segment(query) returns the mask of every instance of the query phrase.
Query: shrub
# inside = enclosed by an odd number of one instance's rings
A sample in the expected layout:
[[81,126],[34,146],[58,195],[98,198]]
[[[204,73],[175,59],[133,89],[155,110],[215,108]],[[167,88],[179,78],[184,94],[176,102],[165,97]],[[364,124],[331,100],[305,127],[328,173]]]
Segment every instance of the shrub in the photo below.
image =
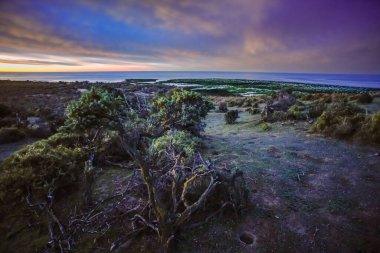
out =
[[287,120],[288,116],[289,115],[285,112],[281,111],[275,111],[272,113],[272,117],[271,121],[273,122],[278,121],[283,121]]
[[242,107],[248,107],[252,106],[252,101],[247,99],[246,99],[243,104]]
[[170,149],[174,149],[175,154],[179,154],[181,153],[187,157],[190,158],[193,156],[200,143],[200,139],[196,137],[185,131],[175,131],[171,133],[171,131],[167,131],[164,135],[154,140],[152,144],[152,153],[157,156],[165,156],[164,153]]
[[26,137],[25,133],[21,130],[17,128],[1,128],[0,131],[0,144],[10,143],[15,142],[22,140]]
[[323,113],[326,108],[326,104],[324,103],[317,102],[312,105],[311,106],[308,112],[308,116],[311,118],[315,118],[319,117]]
[[298,120],[302,120],[306,119],[306,116],[304,112],[303,113],[304,107],[305,106],[299,105],[294,105],[290,107],[287,112],[287,118],[289,119]]
[[380,112],[377,112],[377,113],[366,118],[358,132],[357,137],[361,140],[365,142],[374,143],[380,144]]
[[95,158],[95,154],[101,146],[103,138],[108,131],[117,130],[122,129],[122,120],[126,114],[124,101],[121,96],[117,95],[117,91],[113,92],[103,88],[96,88],[94,87],[88,92],[83,93],[79,100],[70,103],[67,108],[67,118],[63,127],[60,128],[60,131],[72,132],[84,135],[87,141],[86,145],[89,149],[89,154],[86,169],[89,173],[93,168],[93,161]]
[[225,113],[224,117],[226,124],[231,124],[235,123],[235,122],[238,117],[238,110],[231,110],[226,113]]
[[227,104],[224,102],[220,102],[218,107],[218,111],[221,112],[225,113],[226,112],[228,111]]
[[31,191],[34,197],[40,198],[45,198],[49,190],[54,190],[53,194],[67,189],[76,182],[83,173],[84,157],[84,151],[80,148],[69,148],[62,145],[54,146],[50,145],[48,140],[41,140],[25,147],[8,158],[1,164],[3,169],[0,175],[0,201],[4,203],[9,202],[19,202]]
[[102,88],[93,87],[89,92],[84,92],[78,101],[70,102],[66,110],[67,117],[64,125],[60,130],[65,130],[74,131],[91,135],[95,133],[96,131],[104,129],[113,129],[118,127],[119,118],[123,111],[124,105],[122,97],[113,94]]
[[7,106],[2,104],[0,104],[0,118],[7,117],[5,116],[10,116],[12,113],[11,109]]
[[56,147],[61,145],[65,147],[72,148],[83,146],[84,142],[85,142],[83,136],[73,133],[58,133],[53,135],[46,140],[47,143],[53,147]]
[[237,102],[235,100],[231,100],[229,101],[228,102],[228,107],[233,107],[237,105]]
[[256,107],[252,107],[245,110],[250,113],[252,115],[258,114],[261,113],[260,109]]
[[263,122],[261,125],[262,132],[263,131],[270,131],[272,128],[271,124],[266,122]]
[[353,97],[355,101],[356,100],[359,103],[365,104],[372,103],[373,99],[373,98],[370,94],[366,93],[363,93],[359,94]]
[[339,138],[347,138],[352,137],[356,130],[359,129],[365,118],[364,114],[356,114],[350,117],[345,117],[337,124],[335,129],[332,132],[333,136]]
[[346,93],[335,93],[331,94],[331,102],[338,103],[347,103],[348,101],[349,95]]
[[204,119],[209,111],[214,107],[212,103],[206,100],[198,93],[192,91],[177,89],[173,89],[162,96],[158,96],[152,101],[152,110],[157,113],[158,118],[162,126],[167,130],[171,129],[186,130],[198,135],[203,130],[204,126],[202,123],[202,119]]
[[341,138],[349,137],[358,129],[365,118],[360,108],[350,103],[345,102],[331,103],[327,108],[312,126],[311,130],[315,132],[321,133],[325,135],[330,136]]

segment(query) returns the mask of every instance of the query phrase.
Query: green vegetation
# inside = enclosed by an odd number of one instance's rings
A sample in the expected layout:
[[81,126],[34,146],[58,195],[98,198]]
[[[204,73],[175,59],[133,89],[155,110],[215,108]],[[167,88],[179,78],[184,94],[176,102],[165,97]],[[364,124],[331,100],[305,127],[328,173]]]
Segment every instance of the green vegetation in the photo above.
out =
[[317,120],[311,128],[312,131],[329,136],[340,138],[349,138],[353,137],[358,140],[367,143],[380,143],[380,113],[378,112],[375,114],[366,116],[361,109],[349,102],[334,102],[327,107],[327,108]]
[[220,102],[218,107],[218,111],[224,113],[226,113],[228,111],[227,104],[226,102]]
[[154,155],[158,157],[165,157],[166,153],[170,153],[172,150],[176,154],[180,154],[185,156],[189,158],[192,158],[196,151],[199,147],[200,143],[200,139],[185,131],[178,131],[168,131],[162,136],[154,140],[152,146],[152,150]]
[[74,101],[68,104],[66,115],[67,116],[64,127],[61,130],[72,131],[86,134],[89,136],[94,137],[96,133],[105,129],[114,129],[118,127],[119,118],[121,115],[123,108],[123,100],[121,96],[116,96],[104,89],[94,87],[88,92],[84,92],[80,99],[78,101]]
[[305,106],[301,105],[299,105],[295,104],[288,109],[287,113],[287,117],[288,119],[297,120],[302,120],[306,119],[306,117]]
[[[365,206],[370,218],[376,210],[371,206],[375,199],[369,194],[378,184],[377,155],[361,155],[375,148],[356,145],[346,146],[339,141],[325,140],[303,133],[310,125],[314,132],[340,138],[352,138],[368,143],[380,143],[380,111],[375,114],[377,99],[373,92],[368,95],[375,98],[373,104],[356,106],[359,96],[350,94],[308,93],[292,92],[291,103],[283,105],[277,95],[248,97],[236,96],[224,97],[202,96],[194,91],[175,89],[165,93],[166,89],[131,84],[140,80],[131,80],[110,86],[94,88],[85,93],[76,101],[69,103],[65,123],[60,132],[23,148],[9,157],[1,164],[0,185],[1,220],[0,229],[2,243],[0,251],[8,252],[17,251],[27,243],[32,251],[68,251],[89,252],[107,249],[136,252],[149,252],[160,247],[166,251],[231,251],[242,252],[247,249],[269,251],[281,248],[289,250],[308,249],[309,242],[300,242],[305,238],[315,238],[314,249],[335,252],[338,246],[329,244],[326,236],[347,233],[346,239],[363,230],[362,238],[375,241],[367,236],[377,230],[374,225],[365,231],[365,222],[356,220]],[[263,122],[258,113],[269,105],[273,124]],[[207,117],[206,136],[201,136],[205,119],[212,106],[208,99],[219,107]],[[337,196],[355,184],[357,192],[340,200]],[[227,105],[245,109],[227,111],[226,116],[217,112],[227,110]],[[252,198],[255,209],[247,204],[249,191],[256,195]],[[334,225],[328,228],[320,225],[327,220]],[[53,112],[32,111],[49,117]],[[89,161],[94,161],[92,173],[88,173]],[[337,215],[343,216],[346,222],[341,226]],[[250,174],[244,177],[240,167]],[[248,213],[240,220],[239,216],[243,211]],[[241,238],[247,230],[250,238]],[[30,136],[29,131],[15,129]],[[210,226],[199,226],[209,221]],[[239,115],[239,124],[233,124]],[[213,234],[214,241],[206,239]],[[198,227],[197,233],[189,229]],[[229,217],[221,221],[221,215]],[[293,120],[288,124],[280,121]]]
[[[216,211],[229,207],[237,214],[246,206],[247,196],[242,172],[237,170],[229,171],[218,171],[203,159],[199,152],[200,139],[193,135],[199,135],[204,125],[202,121],[212,107],[211,103],[204,99],[200,94],[190,91],[176,89],[168,93],[154,97],[151,104],[145,104],[143,117],[139,100],[122,99],[115,89],[93,88],[88,92],[84,92],[79,100],[69,103],[65,123],[60,132],[46,140],[42,140],[25,147],[7,159],[2,164],[2,173],[0,177],[0,199],[2,204],[13,203],[23,210],[22,204],[27,204],[30,211],[43,213],[32,218],[48,227],[51,247],[55,250],[63,249],[69,250],[71,246],[65,238],[80,238],[80,234],[90,226],[92,231],[99,226],[98,219],[92,221],[88,218],[81,218],[73,226],[71,212],[65,213],[58,211],[59,215],[55,215],[55,200],[61,200],[62,195],[69,199],[74,190],[84,191],[80,198],[85,205],[91,205],[91,195],[93,184],[101,170],[92,170],[95,150],[103,162],[125,168],[125,162],[133,160],[133,168],[139,168],[142,172],[131,179],[134,187],[117,196],[121,197],[128,191],[131,197],[139,200],[129,212],[136,214],[128,219],[129,225],[133,220],[132,233],[149,229],[157,231],[158,241],[166,253],[174,249],[174,239],[179,231],[189,226],[198,226],[196,219],[205,219]],[[112,208],[103,211],[102,219],[107,223],[119,216]],[[115,149],[115,145],[123,155],[123,159],[116,162],[108,160]],[[160,124],[168,131],[164,134],[161,130],[152,135],[154,128],[161,129]],[[94,210],[100,206],[96,204],[95,209],[88,211],[87,217],[93,215]],[[3,207],[2,214],[9,214],[10,209]],[[62,221],[66,223],[67,229],[64,233]],[[121,246],[112,244],[113,249]],[[65,206],[70,209],[70,202]],[[87,212],[83,208],[80,212]]]
[[272,128],[271,124],[266,122],[263,122],[260,124],[261,130],[267,132],[265,131],[270,131]]
[[[169,84],[174,83],[184,85],[188,84],[190,89],[209,94],[222,95],[239,95],[243,94],[247,95],[268,94],[273,94],[277,91],[284,89],[291,89],[294,91],[312,93],[316,93],[320,92],[327,93],[341,92],[348,93],[354,93],[374,91],[378,91],[378,89],[337,86],[318,84],[295,83],[274,81],[256,80],[232,79],[171,79],[173,80],[162,81],[158,83]],[[194,84],[202,86],[194,88]]]
[[227,112],[224,115],[224,117],[226,124],[234,124],[238,117],[239,117],[238,114],[239,116],[239,111],[237,110],[231,110]]
[[121,126],[121,119],[124,114],[124,105],[122,97],[105,90],[107,89],[93,87],[89,92],[84,92],[79,100],[69,103],[67,109],[67,117],[63,127],[59,130],[70,133],[77,133],[82,135],[86,138],[89,151],[89,157],[87,162],[86,169],[90,172],[93,168],[93,161],[95,158],[96,151],[101,147],[102,141],[107,131],[119,129]]
[[2,204],[5,208],[5,203],[11,203],[16,204],[21,202],[29,194],[33,194],[34,198],[44,199],[49,194],[55,194],[68,189],[79,180],[83,172],[85,154],[84,149],[74,146],[72,142],[68,145],[64,145],[73,136],[61,135],[57,136],[53,136],[49,139],[39,141],[27,146],[11,156],[2,163],[2,172],[0,175],[0,199]]
[[203,130],[204,126],[201,121],[202,121],[210,110],[214,107],[211,102],[204,100],[200,94],[192,91],[174,89],[161,96],[159,96],[154,99],[152,103],[153,111],[156,112],[160,123],[166,129],[174,129],[190,131],[195,134],[199,134]]
[[245,110],[251,114],[251,115],[260,114],[261,112],[262,111],[258,108],[252,107]]
[[361,94],[354,95],[352,98],[352,99],[357,101],[358,103],[365,104],[371,103],[373,101],[373,97],[370,94],[366,93],[359,93]]
[[380,144],[380,112],[377,112],[377,113],[366,118],[359,130],[356,136],[356,138],[358,138],[363,141],[369,143],[375,143]]

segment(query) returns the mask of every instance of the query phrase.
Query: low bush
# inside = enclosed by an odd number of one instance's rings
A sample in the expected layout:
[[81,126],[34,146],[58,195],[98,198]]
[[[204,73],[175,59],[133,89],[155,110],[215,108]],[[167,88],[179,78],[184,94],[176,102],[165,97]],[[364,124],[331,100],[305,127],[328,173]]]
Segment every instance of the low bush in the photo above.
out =
[[308,114],[309,117],[312,118],[316,118],[322,115],[322,114],[326,108],[326,104],[324,103],[317,102],[313,104],[312,104],[309,109]]
[[227,104],[224,102],[220,102],[218,107],[218,111],[224,113],[228,111]]
[[357,101],[359,103],[363,104],[367,104],[372,103],[373,99],[373,98],[370,94],[366,93],[360,93],[362,94],[358,94],[352,97],[352,99]]
[[152,110],[156,115],[161,125],[167,130],[171,129],[184,130],[189,131],[198,136],[205,126],[202,122],[210,110],[214,108],[213,104],[196,92],[178,89],[173,89],[165,94],[157,96],[152,100]]
[[84,137],[78,134],[70,133],[58,133],[53,135],[45,141],[53,147],[56,147],[61,145],[65,147],[72,148],[80,147],[84,145],[85,142]]
[[306,117],[306,113],[304,112],[305,108],[306,107],[300,104],[295,104],[288,109],[287,114],[287,119],[296,120],[304,120],[308,117]]
[[272,113],[272,117],[271,122],[280,121],[286,121],[288,117],[288,116],[287,112],[279,111],[275,111]]
[[235,123],[235,122],[238,117],[238,110],[231,110],[226,113],[225,113],[224,117],[226,124],[231,124]]
[[331,102],[336,103],[347,103],[349,99],[349,95],[346,93],[332,93],[330,97],[331,97]]
[[263,131],[270,131],[272,128],[271,124],[266,122],[264,122],[260,124],[262,132]]
[[29,192],[32,193],[34,198],[45,199],[49,191],[52,194],[69,190],[74,183],[78,181],[83,172],[86,151],[85,153],[82,148],[71,148],[60,145],[56,146],[49,144],[49,140],[41,140],[25,147],[8,158],[1,164],[3,170],[0,176],[0,203],[19,203],[27,196]]
[[346,102],[331,103],[327,108],[312,126],[311,130],[329,136],[341,138],[345,138],[353,135],[353,134],[361,125],[365,118],[364,114],[363,114],[361,109],[354,105],[350,103]]
[[245,110],[248,112],[252,115],[259,114],[261,113],[261,110],[259,108],[255,107],[251,107]]
[[252,106],[252,101],[247,99],[248,100],[246,100],[243,102],[242,107],[248,107]]
[[369,143],[375,143],[380,144],[380,112],[377,112],[377,113],[366,118],[359,130],[356,136],[359,139],[364,142]]
[[22,140],[26,137],[25,133],[21,130],[17,128],[1,128],[0,131],[0,144],[10,143],[15,142]]
[[200,139],[185,131],[167,131],[164,135],[154,140],[152,144],[151,150],[152,154],[156,156],[156,157],[165,156],[165,152],[170,149],[174,149],[175,154],[181,154],[188,158],[192,158],[195,152],[200,144]]

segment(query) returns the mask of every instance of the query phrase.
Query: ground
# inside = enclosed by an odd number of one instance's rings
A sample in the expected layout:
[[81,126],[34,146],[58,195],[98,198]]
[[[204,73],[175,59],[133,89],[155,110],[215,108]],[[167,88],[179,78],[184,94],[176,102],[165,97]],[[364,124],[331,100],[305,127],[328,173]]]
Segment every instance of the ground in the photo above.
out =
[[[300,123],[284,125],[274,123],[271,131],[263,132],[258,124],[260,116],[252,116],[242,110],[239,119],[235,125],[224,125],[223,114],[214,112],[208,116],[205,137],[207,154],[217,164],[231,168],[239,168],[246,172],[248,177],[248,186],[251,192],[251,208],[235,225],[215,221],[211,226],[199,230],[196,237],[183,244],[184,249],[188,246],[191,250],[185,252],[376,252],[380,247],[379,235],[380,231],[380,162],[379,149],[313,135],[306,133],[307,123]],[[252,244],[246,245],[239,240],[244,231],[252,237]]]
[[[259,115],[250,115],[241,108],[228,108],[240,110],[240,116],[235,124],[229,125],[224,124],[224,114],[213,111],[206,118],[207,125],[203,138],[205,158],[210,158],[216,166],[244,170],[248,188],[250,192],[250,205],[240,218],[233,215],[218,217],[198,229],[187,232],[182,231],[177,242],[177,252],[191,253],[206,252],[290,252],[353,252],[379,252],[380,244],[380,148],[335,139],[331,139],[308,133],[309,122],[280,122],[271,124],[272,129],[264,132]],[[93,186],[92,198],[97,202],[122,192],[132,174],[130,170],[106,167],[102,169]],[[28,230],[17,232],[17,226],[13,226],[20,238],[11,239],[6,252],[21,252],[20,248],[27,252],[33,249],[30,238],[38,238],[44,246],[48,240],[46,231]],[[101,239],[100,247],[90,249],[95,235],[91,235],[79,245],[78,252],[107,252],[111,244],[125,232],[125,227],[117,227]],[[152,247],[160,250],[149,235],[145,235],[134,244],[132,252],[151,252]],[[0,161],[33,140],[28,139],[18,143],[0,145]],[[371,105],[362,105],[369,113],[379,111],[380,107],[380,97],[376,97]],[[11,93],[17,98],[20,87],[7,86],[9,99],[4,101],[12,104]],[[79,95],[76,89],[67,89],[64,97],[71,98],[71,94]],[[56,103],[53,96],[46,96],[48,103]],[[46,102],[37,101],[45,108]],[[25,91],[25,96],[31,95],[30,91]],[[60,105],[63,109],[66,100]],[[47,89],[46,93],[55,93]],[[5,226],[12,223],[7,220]],[[39,95],[42,90],[35,90]],[[15,233],[9,229],[9,234]],[[45,90],[45,86],[38,88]]]
[[[211,112],[206,119],[207,126],[204,133],[205,157],[211,158],[216,166],[242,170],[246,173],[247,185],[250,191],[250,206],[241,218],[219,218],[204,226],[181,235],[178,239],[178,252],[190,253],[201,252],[363,252],[376,252],[380,247],[380,194],[380,149],[314,135],[307,132],[308,123],[302,122],[274,123],[270,131],[262,131],[259,115],[251,115],[239,108],[229,108],[241,110],[236,124],[225,125],[223,113]],[[94,184],[93,198],[101,200],[121,191],[131,174],[129,170],[113,168],[105,168]],[[22,142],[1,147],[14,151],[26,143]],[[249,244],[241,242],[245,233],[248,237]],[[116,240],[118,236],[114,234],[108,241]],[[96,252],[103,252],[108,248],[98,248]],[[139,249],[135,252],[144,252],[146,248]]]

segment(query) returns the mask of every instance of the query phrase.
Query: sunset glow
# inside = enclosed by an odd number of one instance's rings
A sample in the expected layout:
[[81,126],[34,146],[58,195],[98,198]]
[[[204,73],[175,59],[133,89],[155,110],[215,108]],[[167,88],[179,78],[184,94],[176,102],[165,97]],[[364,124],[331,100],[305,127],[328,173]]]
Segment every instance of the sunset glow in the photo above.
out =
[[169,0],[163,1],[144,0],[140,1],[98,1],[80,0],[76,1],[17,0],[0,2],[0,72],[96,71],[197,70],[299,72],[348,73],[380,73],[380,3],[375,0],[356,1],[352,0],[315,0],[307,1],[285,0],[192,1],[188,0],[180,1]]

